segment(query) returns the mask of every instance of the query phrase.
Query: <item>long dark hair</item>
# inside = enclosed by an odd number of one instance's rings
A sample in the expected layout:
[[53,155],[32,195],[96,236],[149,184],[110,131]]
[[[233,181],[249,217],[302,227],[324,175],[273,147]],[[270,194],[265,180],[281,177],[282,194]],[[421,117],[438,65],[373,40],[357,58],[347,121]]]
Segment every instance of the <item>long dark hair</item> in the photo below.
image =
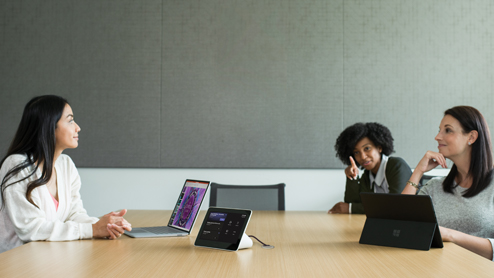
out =
[[[68,102],[64,98],[53,95],[40,96],[35,97],[28,102],[25,107],[20,124],[5,157],[1,160],[0,168],[8,157],[15,154],[26,155],[26,160],[9,170],[1,182],[2,203],[1,210],[5,205],[4,192],[6,188],[16,183],[30,178],[36,171],[40,163],[43,163],[41,177],[29,183],[26,192],[26,198],[30,203],[39,208],[33,201],[31,197],[32,191],[36,188],[47,183],[51,179],[54,161],[55,145],[56,145],[55,134],[56,125],[63,113],[65,107]],[[34,168],[29,175],[19,180],[15,180],[9,183],[9,180],[28,167]]]
[[[493,176],[493,158],[490,132],[487,124],[482,114],[475,108],[468,106],[456,106],[445,111],[444,115],[450,115],[459,121],[463,130],[463,133],[468,133],[473,130],[478,131],[478,138],[472,145],[471,160],[468,175],[472,177],[472,185],[463,195],[463,197],[471,197],[475,196],[488,187],[492,180]],[[443,188],[445,192],[453,193],[454,181],[458,173],[457,165],[453,165],[451,170],[443,182]]]

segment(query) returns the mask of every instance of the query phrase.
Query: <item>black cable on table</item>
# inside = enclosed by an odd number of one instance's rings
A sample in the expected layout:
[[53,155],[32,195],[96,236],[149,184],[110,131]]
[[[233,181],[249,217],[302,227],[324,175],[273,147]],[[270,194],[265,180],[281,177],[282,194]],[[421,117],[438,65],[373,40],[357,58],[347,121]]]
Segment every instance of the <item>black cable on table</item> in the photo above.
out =
[[253,235],[248,235],[248,236],[253,238],[257,240],[257,241],[263,245],[262,248],[267,249],[273,249],[274,247],[274,246],[266,244],[261,241],[256,237]]

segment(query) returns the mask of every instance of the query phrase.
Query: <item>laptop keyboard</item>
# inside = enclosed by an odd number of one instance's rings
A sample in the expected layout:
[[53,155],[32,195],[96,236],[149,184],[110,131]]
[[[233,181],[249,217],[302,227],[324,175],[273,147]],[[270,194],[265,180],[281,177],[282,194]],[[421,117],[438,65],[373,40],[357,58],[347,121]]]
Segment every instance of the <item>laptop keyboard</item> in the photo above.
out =
[[155,234],[172,234],[180,232],[178,230],[170,229],[169,227],[165,226],[160,226],[156,227],[151,227],[141,228],[149,232],[151,232]]

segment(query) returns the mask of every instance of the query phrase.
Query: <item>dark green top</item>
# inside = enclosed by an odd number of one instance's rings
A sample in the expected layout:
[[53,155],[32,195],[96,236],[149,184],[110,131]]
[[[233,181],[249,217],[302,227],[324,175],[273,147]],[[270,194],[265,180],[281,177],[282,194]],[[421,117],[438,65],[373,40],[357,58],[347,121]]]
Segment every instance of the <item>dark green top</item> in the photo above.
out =
[[[385,173],[385,177],[389,186],[389,193],[401,193],[406,186],[406,182],[410,179],[412,172],[406,161],[399,157],[389,157],[386,166]],[[371,188],[370,179],[369,177],[370,171],[365,170],[361,178],[356,180],[351,180],[347,178],[344,202],[352,204],[351,213],[356,214],[363,214],[364,210],[361,202],[360,193],[363,192],[374,192],[373,188]]]

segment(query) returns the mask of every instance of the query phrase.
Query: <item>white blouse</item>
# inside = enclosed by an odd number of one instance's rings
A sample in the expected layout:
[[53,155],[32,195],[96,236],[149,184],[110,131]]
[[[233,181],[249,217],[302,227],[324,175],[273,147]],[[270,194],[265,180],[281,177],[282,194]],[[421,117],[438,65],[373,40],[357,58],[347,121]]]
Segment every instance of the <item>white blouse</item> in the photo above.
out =
[[[81,186],[80,176],[73,162],[69,156],[62,154],[55,163],[57,178],[59,205],[57,210],[46,185],[40,186],[33,190],[31,196],[32,200],[39,208],[30,203],[26,198],[27,184],[41,176],[41,169],[37,170],[35,174],[25,180],[16,183],[6,188],[4,194],[5,207],[0,212],[0,253],[21,245],[27,242],[44,240],[49,241],[62,241],[92,238],[92,225],[100,219],[93,217],[89,217],[83,206],[79,191]],[[26,155],[11,155],[4,162],[0,170],[0,181],[2,181],[8,171],[25,160]],[[33,171],[33,166],[24,169],[8,181],[8,185],[27,176]]]

